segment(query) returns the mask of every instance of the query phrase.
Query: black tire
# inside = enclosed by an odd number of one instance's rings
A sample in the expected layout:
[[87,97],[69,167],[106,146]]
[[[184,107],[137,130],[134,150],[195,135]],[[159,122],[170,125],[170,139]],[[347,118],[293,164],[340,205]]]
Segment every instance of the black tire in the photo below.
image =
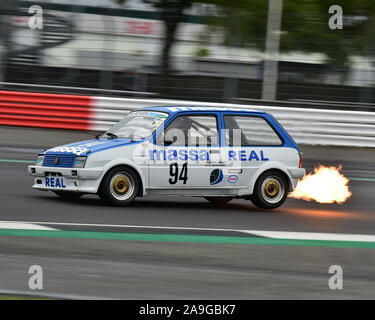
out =
[[125,206],[132,202],[138,194],[140,186],[140,182],[138,176],[134,170],[128,167],[124,166],[120,166],[112,169],[107,172],[102,181],[98,193],[100,198],[104,201],[111,204],[118,206]]
[[253,193],[250,198],[253,204],[258,207],[264,209],[274,209],[282,205],[285,201],[287,197],[289,188],[288,183],[286,179],[283,174],[278,171],[274,170],[270,170],[262,174],[258,179],[254,187]]
[[64,191],[52,191],[61,198],[65,200],[74,201],[74,200],[78,200],[83,194],[83,193],[76,192]]
[[216,205],[223,205],[229,202],[234,198],[230,197],[203,197],[207,200],[212,203]]

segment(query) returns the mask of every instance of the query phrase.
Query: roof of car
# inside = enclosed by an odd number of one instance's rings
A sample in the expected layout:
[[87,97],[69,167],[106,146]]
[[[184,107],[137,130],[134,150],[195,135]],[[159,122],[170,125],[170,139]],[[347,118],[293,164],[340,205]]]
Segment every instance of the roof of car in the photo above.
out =
[[175,113],[187,111],[201,112],[202,111],[214,112],[221,111],[240,112],[265,113],[263,112],[252,109],[246,108],[244,105],[244,108],[217,107],[205,106],[154,106],[150,107],[146,107],[141,109],[142,110],[152,110],[166,112],[171,113]]

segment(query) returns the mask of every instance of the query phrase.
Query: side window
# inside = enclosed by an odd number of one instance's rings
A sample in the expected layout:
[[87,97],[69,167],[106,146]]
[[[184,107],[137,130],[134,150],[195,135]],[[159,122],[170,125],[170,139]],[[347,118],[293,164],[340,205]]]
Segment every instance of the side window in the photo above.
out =
[[225,133],[227,145],[232,146],[277,146],[282,145],[282,141],[275,131],[273,129],[266,120],[260,117],[252,116],[225,115],[224,118]]
[[165,129],[162,133],[158,135],[156,142],[158,145],[175,146],[203,146],[218,145],[218,129],[216,116],[212,115],[183,115],[175,118]]

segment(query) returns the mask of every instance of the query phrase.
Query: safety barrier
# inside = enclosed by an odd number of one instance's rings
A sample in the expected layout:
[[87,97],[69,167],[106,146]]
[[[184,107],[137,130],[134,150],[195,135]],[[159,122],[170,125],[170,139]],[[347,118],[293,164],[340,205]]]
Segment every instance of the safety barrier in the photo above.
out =
[[92,129],[97,130],[105,130],[120,119],[130,110],[150,106],[202,106],[211,107],[248,108],[267,112],[273,115],[285,128],[297,143],[301,144],[316,145],[350,146],[361,147],[375,147],[375,112],[333,110],[289,107],[281,107],[235,104],[211,103],[203,102],[161,99],[131,99],[100,97],[93,97]]
[[214,103],[176,100],[156,99],[115,98],[73,95],[51,94],[31,93],[7,91],[0,91],[0,125],[30,126],[32,127],[102,131],[106,130],[126,115],[129,111],[147,106],[187,106],[245,108],[253,109],[270,113],[281,123],[295,140],[298,144],[368,147],[375,147],[375,112],[353,111],[301,108]]
[[0,125],[22,126],[29,127],[52,128],[76,130],[90,130],[92,115],[92,98],[88,96],[54,94],[36,93],[7,91],[0,91]]

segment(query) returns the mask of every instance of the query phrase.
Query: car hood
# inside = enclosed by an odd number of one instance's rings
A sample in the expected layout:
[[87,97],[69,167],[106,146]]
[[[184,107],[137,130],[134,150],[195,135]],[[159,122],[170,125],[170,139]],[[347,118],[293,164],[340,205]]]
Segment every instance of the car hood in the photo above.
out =
[[116,138],[118,139],[95,139],[78,142],[73,143],[55,147],[44,151],[40,154],[60,153],[58,154],[73,154],[77,156],[84,156],[90,153],[95,152],[101,151],[107,149],[119,147],[134,143],[138,143],[142,141],[135,142],[129,139],[122,139]]

